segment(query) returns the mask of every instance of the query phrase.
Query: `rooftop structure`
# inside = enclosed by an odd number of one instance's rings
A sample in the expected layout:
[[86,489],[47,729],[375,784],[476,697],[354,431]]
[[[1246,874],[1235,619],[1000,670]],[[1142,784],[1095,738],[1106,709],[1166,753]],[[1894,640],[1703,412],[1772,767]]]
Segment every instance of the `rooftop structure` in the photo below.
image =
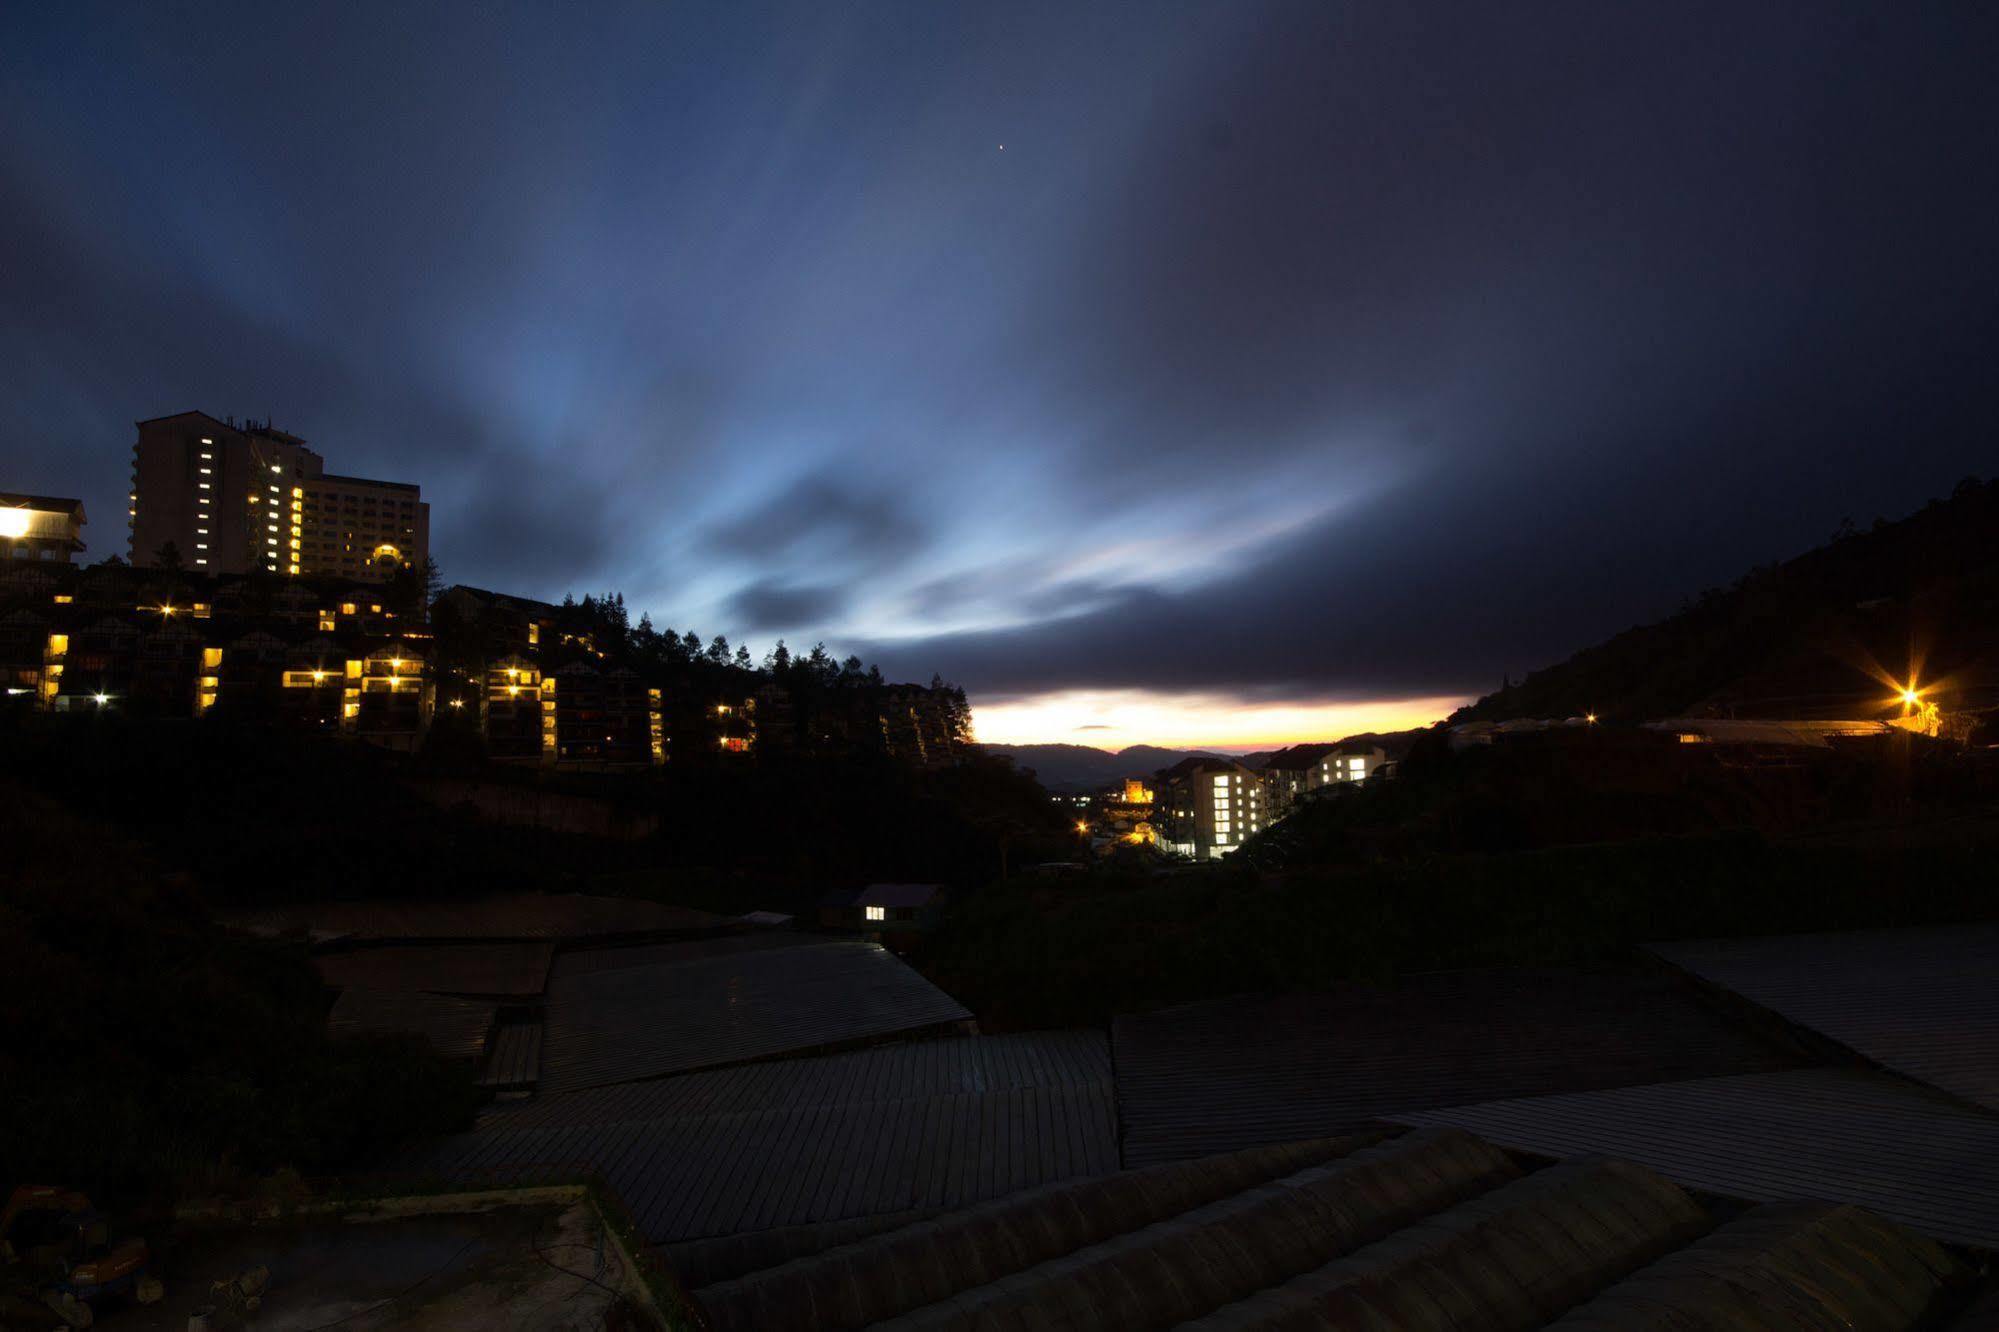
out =
[[1999,1112],[1999,923],[1983,922],[1931,928],[1695,941],[1653,946],[1652,952],[1690,974],[1834,1042],[1877,1065]]
[[1978,1281],[1974,1267],[1932,1242],[1855,1208],[1821,1204],[1759,1207],[1731,1218],[1641,1164],[1595,1158],[1536,1169],[1475,1136],[1447,1129],[1300,1142],[1037,1189],[859,1238],[835,1232],[815,1251],[808,1239],[766,1249],[762,1268],[682,1275],[712,1329],[960,1329],[1038,1326],[1201,1329],[1354,1328],[1385,1329],[1514,1328],[1858,1327],[1913,1330],[1961,1311]]
[[871,1218],[901,1219],[1116,1168],[1116,1139],[1107,1048],[1097,1032],[912,1041],[847,1053],[772,1061],[537,1098],[489,1112],[475,1131],[421,1148],[400,1164],[407,1169],[453,1176],[561,1164],[599,1172],[624,1200],[646,1241],[667,1244]]
[[1816,1068],[1635,1086],[1555,1096],[1496,1101],[1393,1116],[1406,1124],[1461,1127],[1514,1149],[1551,1157],[1609,1153],[1649,1165],[1688,1188],[1752,1202],[1827,1198],[1857,1204],[1939,1241],[1999,1250],[1999,1119],[1927,1088],[1865,1069]]
[[87,521],[82,501],[75,499],[0,492],[0,552],[6,559],[71,562],[73,556],[86,548],[80,534]]
[[1356,1129],[1391,1113],[1515,1096],[1795,1067],[1802,1057],[1729,1023],[1702,1003],[1691,987],[1668,976],[1560,971],[1487,970],[1412,976],[1381,985],[1350,983],[1319,993],[1223,999],[1116,1018],[1113,1027],[1125,1165],[1139,1166]]
[[858,940],[825,941],[799,935],[794,946],[718,951],[718,955],[616,965],[623,950],[606,950],[592,961],[613,963],[604,967],[572,965],[569,957],[559,960],[549,984],[541,1085],[548,1091],[563,1091],[947,1029],[970,1020],[965,1009],[879,945]]

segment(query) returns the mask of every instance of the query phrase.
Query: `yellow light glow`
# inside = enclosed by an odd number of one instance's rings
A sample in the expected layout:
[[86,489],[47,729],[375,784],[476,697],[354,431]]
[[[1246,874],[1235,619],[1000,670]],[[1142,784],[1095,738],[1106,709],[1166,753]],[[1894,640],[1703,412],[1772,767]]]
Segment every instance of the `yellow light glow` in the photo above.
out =
[[323,670],[314,670],[311,674],[315,683],[323,682],[327,677],[327,673]]
[[1127,691],[1063,691],[974,705],[976,738],[989,743],[1073,743],[1114,750],[1138,743],[1180,748],[1264,749],[1311,740],[1329,740],[1361,733],[1405,730],[1433,723],[1471,700],[1461,697],[1422,697],[1330,702],[1305,701],[1258,703],[1222,695]]
[[24,508],[0,508],[0,537],[19,537],[25,535],[29,529],[31,518],[30,511]]
[[1079,820],[1075,826],[1077,833],[1082,834],[1087,834],[1089,830],[1089,825],[1087,821]]
[[1905,705],[1913,706],[1920,702],[1920,695],[1918,691],[1913,689],[1905,689],[1901,691],[1900,699]]
[[1598,720],[1597,714],[1591,712],[1586,715],[1586,721],[1590,724],[1594,725]]

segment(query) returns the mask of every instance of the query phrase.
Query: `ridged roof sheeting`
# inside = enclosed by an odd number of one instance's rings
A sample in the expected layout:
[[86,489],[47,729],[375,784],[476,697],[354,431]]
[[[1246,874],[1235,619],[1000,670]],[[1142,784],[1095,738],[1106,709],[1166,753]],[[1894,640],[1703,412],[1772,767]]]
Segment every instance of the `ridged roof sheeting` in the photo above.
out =
[[548,986],[542,1084],[547,1091],[568,1091],[882,1039],[968,1020],[970,1013],[893,954],[875,944],[858,941],[837,942],[557,976]]
[[1749,1201],[1823,1200],[1856,1204],[1935,1239],[1999,1251],[1999,1117],[1912,1083],[1870,1070],[1829,1068],[1700,1080],[1462,1106],[1395,1116],[1401,1123],[1460,1126],[1510,1148],[1555,1157],[1602,1152],[1646,1164],[1688,1187]]
[[808,1325],[823,1328],[860,1328],[952,1296],[960,1288],[991,1283],[1023,1269],[1349,1153],[1378,1139],[1368,1138],[1333,1139],[1264,1148],[1086,1181],[1054,1184],[899,1229],[881,1238],[839,1246],[745,1279],[718,1283],[701,1290],[701,1302],[716,1332]]
[[594,1171],[618,1193],[647,1241],[663,1244],[888,1214],[961,1208],[1054,1180],[1106,1174],[1117,1166],[1108,1052],[1099,1033],[1062,1033],[1046,1037],[963,1038],[894,1044],[851,1053],[751,1064],[645,1083],[553,1096],[488,1115],[479,1129],[413,1150],[398,1169],[450,1179],[531,1179]]
[[1877,1064],[1986,1107],[1999,1111],[1999,923],[1987,922],[1932,928],[1699,941],[1654,945],[1653,952],[1678,967],[1841,1044]]
[[1258,1332],[1335,1327],[1352,1332],[1452,1332],[1470,1325],[1494,1331],[1536,1328],[1613,1282],[1699,1235],[1708,1224],[1704,1211],[1683,1191],[1653,1172],[1625,1162],[1586,1159],[1553,1167],[1478,1197],[1190,1325],[1202,1332]]
[[1680,1332],[1692,1328],[1726,1328],[1738,1332],[1890,1332],[1919,1325],[1952,1287],[1963,1285],[1971,1275],[1966,1265],[1940,1247],[1853,1206],[1807,1203],[1763,1205],[1617,1284],[1553,1325],[1560,1332]]
[[1347,1132],[1389,1113],[1495,1099],[1791,1067],[1795,1058],[1718,1018],[1685,981],[1672,976],[1513,970],[1474,970],[1405,977],[1387,985],[1346,984],[1321,993],[1226,999],[1117,1018],[1113,1030],[1126,1166],[1141,1166],[1268,1143]]
[[1048,1261],[881,1325],[899,1330],[1000,1328],[1024,1325],[1026,1321],[1122,1329],[1172,1326],[1310,1270],[1331,1254],[1351,1251],[1518,1175],[1502,1153],[1468,1134],[1418,1133],[1343,1157]]
[[527,999],[542,994],[554,948],[549,942],[374,947],[315,956],[313,963],[329,986]]

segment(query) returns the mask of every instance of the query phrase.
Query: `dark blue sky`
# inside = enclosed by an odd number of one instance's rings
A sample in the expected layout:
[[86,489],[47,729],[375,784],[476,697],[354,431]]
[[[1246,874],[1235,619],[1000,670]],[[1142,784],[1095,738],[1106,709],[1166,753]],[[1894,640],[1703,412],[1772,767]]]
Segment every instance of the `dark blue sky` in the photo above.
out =
[[86,498],[93,557],[123,550],[122,500],[134,419],[189,408],[264,416],[311,439],[339,470],[421,482],[446,578],[549,596],[615,586],[663,626],[860,651],[896,674],[962,679],[994,735],[1087,741],[1265,739],[1434,710],[1827,536],[1842,518],[1902,513],[1998,458],[1999,6],[1963,4],[1009,4],[11,5],[0,17],[0,485]]

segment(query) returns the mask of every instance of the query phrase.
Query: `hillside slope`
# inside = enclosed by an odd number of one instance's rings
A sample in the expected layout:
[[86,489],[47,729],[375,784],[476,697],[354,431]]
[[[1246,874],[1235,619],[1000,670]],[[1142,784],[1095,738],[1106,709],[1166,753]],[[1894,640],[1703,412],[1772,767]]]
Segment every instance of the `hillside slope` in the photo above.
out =
[[1945,500],[1935,501],[1907,518],[1837,535],[1831,542],[1791,560],[1754,570],[1727,589],[1710,589],[1663,621],[1627,630],[1454,713],[1450,722],[1596,714],[1608,721],[1632,721],[1698,712],[1746,716],[1883,716],[1898,685],[1912,675],[1947,708],[1999,704],[1999,483],[1967,479]]
[[1137,744],[1115,752],[1087,746],[1055,743],[1022,745],[988,744],[981,746],[986,752],[1011,758],[1020,768],[1032,770],[1046,789],[1058,793],[1080,793],[1109,785],[1127,777],[1148,776],[1194,755],[1216,757],[1209,751],[1182,751]]

